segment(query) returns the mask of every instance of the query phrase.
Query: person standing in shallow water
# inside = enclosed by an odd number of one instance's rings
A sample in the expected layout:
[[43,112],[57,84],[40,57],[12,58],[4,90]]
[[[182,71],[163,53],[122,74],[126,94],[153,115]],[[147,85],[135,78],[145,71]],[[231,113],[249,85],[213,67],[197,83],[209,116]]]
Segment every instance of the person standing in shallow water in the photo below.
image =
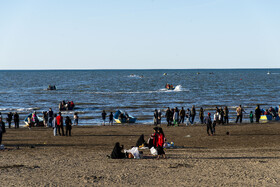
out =
[[74,113],[74,125],[77,126],[78,126],[78,122],[79,118],[78,113]]
[[103,124],[105,127],[106,115],[107,115],[105,111],[106,110],[103,110],[102,115]]

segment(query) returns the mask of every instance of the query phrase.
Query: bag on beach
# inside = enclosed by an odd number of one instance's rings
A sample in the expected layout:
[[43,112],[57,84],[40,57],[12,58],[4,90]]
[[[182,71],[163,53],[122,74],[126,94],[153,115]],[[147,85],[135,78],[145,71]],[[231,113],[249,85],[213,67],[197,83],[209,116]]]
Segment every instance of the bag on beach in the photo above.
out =
[[151,154],[154,155],[158,155],[158,152],[157,151],[153,146],[150,150]]

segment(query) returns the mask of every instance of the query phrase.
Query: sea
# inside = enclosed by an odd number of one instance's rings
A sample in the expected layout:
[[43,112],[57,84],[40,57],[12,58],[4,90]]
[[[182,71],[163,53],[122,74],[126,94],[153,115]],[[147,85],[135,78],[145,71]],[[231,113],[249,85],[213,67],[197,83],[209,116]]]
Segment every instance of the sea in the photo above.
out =
[[[18,112],[20,117],[20,125],[24,125],[24,120],[29,113],[36,111],[39,116],[42,116],[43,111],[47,111],[51,107],[57,114],[59,102],[63,100],[68,101],[73,101],[77,107],[72,111],[63,111],[62,116],[68,116],[73,120],[74,111],[79,114],[79,125],[102,125],[101,114],[104,109],[108,114],[117,110],[121,110],[137,118],[136,124],[153,124],[153,113],[155,109],[160,109],[164,116],[167,107],[190,108],[195,105],[197,112],[195,122],[198,123],[198,112],[200,107],[204,107],[205,113],[213,113],[216,107],[221,107],[228,106],[230,121],[234,121],[236,116],[235,108],[241,104],[245,110],[244,121],[249,121],[249,113],[254,110],[258,103],[263,109],[279,106],[280,102],[280,69],[207,69],[162,70],[0,70],[0,111],[5,120],[8,112]],[[171,90],[164,89],[167,83],[174,85],[175,89]],[[55,85],[58,90],[47,90],[48,85]],[[161,122],[166,123],[165,117]]]

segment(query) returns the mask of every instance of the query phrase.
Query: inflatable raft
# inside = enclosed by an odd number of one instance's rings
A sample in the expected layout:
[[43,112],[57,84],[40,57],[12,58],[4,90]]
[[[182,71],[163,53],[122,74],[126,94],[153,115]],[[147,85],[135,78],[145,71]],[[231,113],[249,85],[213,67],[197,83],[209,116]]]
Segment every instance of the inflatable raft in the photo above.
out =
[[[125,113],[120,110],[117,110],[115,114],[114,113],[114,118],[115,122],[119,124],[124,123],[135,123],[137,118],[134,117],[128,114],[127,115],[126,117],[124,114]],[[119,118],[119,117],[122,113],[124,117],[123,118]]]
[[273,120],[278,121],[279,120],[279,116],[276,116],[276,118],[273,118],[272,115],[261,115],[260,120],[265,121],[269,121]]
[[[36,126],[44,126],[43,120],[44,119],[38,116],[37,117],[38,121]],[[28,127],[29,126],[28,121],[28,117],[32,118],[30,117],[32,117],[32,113],[30,113],[24,120],[25,125],[26,123],[25,127]],[[31,126],[34,126],[35,122],[32,122]]]

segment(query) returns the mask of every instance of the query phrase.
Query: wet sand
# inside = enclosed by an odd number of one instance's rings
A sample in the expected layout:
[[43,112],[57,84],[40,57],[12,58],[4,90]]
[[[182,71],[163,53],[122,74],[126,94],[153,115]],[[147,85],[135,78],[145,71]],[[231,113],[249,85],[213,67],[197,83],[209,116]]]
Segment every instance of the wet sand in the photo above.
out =
[[[271,123],[269,124],[251,124],[216,126],[216,136],[207,136],[205,126],[192,126],[170,127],[162,126],[168,142],[174,141],[176,148],[166,150],[167,159],[156,160],[150,155],[148,150],[144,150],[145,159],[131,159],[113,160],[106,157],[112,150],[115,142],[121,142],[127,149],[134,145],[141,134],[145,135],[146,141],[152,133],[153,126],[143,125],[108,126],[72,127],[72,137],[53,136],[51,128],[34,128],[30,130],[26,128],[16,129],[8,129],[2,140],[7,150],[0,151],[0,174],[1,186],[159,186],[253,186],[280,186],[280,136],[280,123]],[[227,131],[231,135],[226,135]]]

